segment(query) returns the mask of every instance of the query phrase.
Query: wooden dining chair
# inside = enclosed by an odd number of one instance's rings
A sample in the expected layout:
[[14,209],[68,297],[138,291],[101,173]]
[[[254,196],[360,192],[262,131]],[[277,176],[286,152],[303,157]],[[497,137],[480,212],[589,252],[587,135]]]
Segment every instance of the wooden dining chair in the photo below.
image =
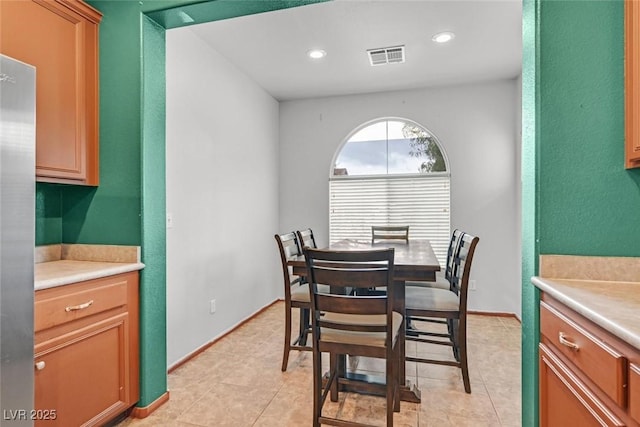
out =
[[[406,361],[455,366],[461,368],[465,392],[471,393],[468,368],[467,345],[467,300],[469,276],[475,250],[479,238],[464,232],[460,238],[457,254],[453,255],[453,267],[450,279],[450,289],[419,287],[405,287],[405,300],[406,316],[411,319],[413,327],[411,334],[407,334],[406,340],[430,344],[452,346],[454,360],[445,360],[417,357],[405,357]],[[444,320],[448,325],[447,333],[429,331],[429,329],[420,329],[415,326],[416,322],[426,321],[427,325],[432,322],[434,318]]]
[[[291,350],[311,351],[311,346],[307,344],[307,337],[310,332],[309,313],[311,305],[310,300],[309,285],[299,276],[292,275],[292,268],[287,264],[288,260],[301,256],[302,252],[297,236],[295,232],[290,232],[282,235],[276,234],[275,239],[278,245],[282,266],[284,290],[285,314],[285,325],[284,348],[282,364],[282,371],[286,371],[288,363],[289,354]],[[292,343],[292,311],[297,308],[300,311],[299,316],[299,332],[297,337]],[[323,285],[322,289],[328,292],[329,288]]]
[[395,240],[404,241],[405,243],[409,243],[409,225],[405,226],[371,226],[372,239],[372,243],[376,243],[376,241],[385,240]]
[[[394,249],[354,251],[335,251],[305,248],[304,252],[309,273],[313,346],[313,427],[325,424],[340,426],[366,426],[359,423],[323,416],[322,409],[328,395],[336,402],[338,398],[339,366],[338,360],[345,355],[386,359],[386,426],[393,427],[393,412],[400,410],[398,370],[400,362],[398,336],[403,326],[403,315],[393,310],[393,283]],[[373,285],[388,288],[385,295],[363,297],[349,294],[344,288],[363,288]],[[324,386],[321,353],[329,353],[331,369]],[[319,284],[329,285],[332,289],[330,294],[320,292]]]
[[317,248],[317,246],[313,232],[311,228],[308,228],[304,230],[299,230],[296,232],[301,248],[308,247],[313,248]]

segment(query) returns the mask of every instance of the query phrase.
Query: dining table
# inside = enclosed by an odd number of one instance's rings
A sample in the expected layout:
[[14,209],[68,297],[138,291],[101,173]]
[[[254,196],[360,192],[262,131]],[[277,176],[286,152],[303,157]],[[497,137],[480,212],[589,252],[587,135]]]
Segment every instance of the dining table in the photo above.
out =
[[[384,241],[344,240],[337,241],[322,249],[355,251],[388,248],[394,248],[394,269],[393,273],[394,291],[394,310],[404,315],[406,324],[405,301],[405,287],[407,281],[435,281],[436,274],[441,268],[438,260],[429,241],[425,239],[410,239],[408,243],[393,241]],[[339,383],[342,390],[364,393],[384,395],[384,378],[362,373],[347,371],[345,359],[341,358],[339,369]],[[406,377],[405,364],[401,363],[398,371],[400,386],[400,400],[421,403],[420,390]],[[288,261],[295,275],[308,276],[304,256],[299,256]],[[402,327],[398,337],[400,349],[400,360],[405,361],[405,337],[406,328]]]

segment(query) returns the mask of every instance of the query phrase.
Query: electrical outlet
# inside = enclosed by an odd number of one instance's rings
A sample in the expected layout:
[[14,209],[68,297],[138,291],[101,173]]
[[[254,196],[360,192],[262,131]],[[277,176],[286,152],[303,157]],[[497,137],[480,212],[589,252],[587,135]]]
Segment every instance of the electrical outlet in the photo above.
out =
[[470,280],[469,283],[469,289],[472,291],[476,291],[476,281],[474,280]]
[[166,228],[168,229],[173,228],[173,218],[172,213],[167,213],[166,216]]
[[214,299],[213,298],[210,302],[210,314],[212,314],[216,312],[216,300]]

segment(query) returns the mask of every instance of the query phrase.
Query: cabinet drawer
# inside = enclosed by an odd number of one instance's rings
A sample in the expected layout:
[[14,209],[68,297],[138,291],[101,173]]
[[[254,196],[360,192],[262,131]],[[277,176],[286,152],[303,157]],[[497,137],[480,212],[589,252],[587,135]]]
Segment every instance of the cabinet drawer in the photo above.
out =
[[539,347],[540,377],[540,427],[552,427],[556,426],[571,427],[598,427],[602,426],[615,427],[623,427],[627,425],[608,409],[574,374],[555,354],[542,343]]
[[549,340],[555,350],[567,358],[588,377],[608,396],[622,408],[626,407],[627,359],[619,352],[544,302],[540,304],[540,333]]
[[640,422],[640,366],[635,364],[631,364],[629,370],[629,412],[631,416],[635,421]]
[[127,276],[116,276],[75,285],[65,286],[49,290],[45,290],[36,292],[35,307],[34,330],[36,332],[78,319],[86,317],[112,309],[123,306],[127,304]]

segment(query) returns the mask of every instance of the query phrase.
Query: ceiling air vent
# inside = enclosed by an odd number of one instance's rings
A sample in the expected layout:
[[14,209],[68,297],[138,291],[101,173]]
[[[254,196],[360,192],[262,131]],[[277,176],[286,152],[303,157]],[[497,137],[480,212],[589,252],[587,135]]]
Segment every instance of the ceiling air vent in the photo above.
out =
[[370,63],[372,66],[388,64],[395,63],[401,63],[405,62],[404,46],[393,46],[395,47],[380,48],[367,50],[369,57]]

